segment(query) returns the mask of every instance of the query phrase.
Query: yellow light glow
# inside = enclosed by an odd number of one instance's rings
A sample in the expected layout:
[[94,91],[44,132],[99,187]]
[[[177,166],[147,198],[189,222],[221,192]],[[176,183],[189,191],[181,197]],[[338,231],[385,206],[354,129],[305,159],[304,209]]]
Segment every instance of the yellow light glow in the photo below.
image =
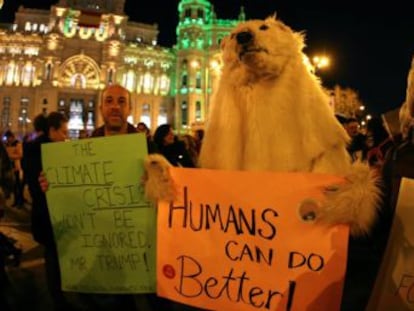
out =
[[194,68],[199,68],[200,65],[198,61],[197,60],[193,60],[191,63],[191,67]]
[[324,68],[329,67],[330,63],[330,59],[326,55],[322,55],[320,56],[314,56],[312,60],[312,64],[318,69],[320,69]]

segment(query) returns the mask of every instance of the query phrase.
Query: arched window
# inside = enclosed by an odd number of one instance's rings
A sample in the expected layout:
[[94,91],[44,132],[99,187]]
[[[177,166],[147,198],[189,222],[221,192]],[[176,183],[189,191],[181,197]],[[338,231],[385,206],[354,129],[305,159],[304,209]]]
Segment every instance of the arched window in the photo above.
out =
[[170,81],[169,77],[165,74],[163,74],[160,79],[159,84],[159,86],[160,94],[163,95],[163,96],[168,94],[170,90]]
[[188,81],[188,77],[186,72],[185,71],[182,75],[181,82],[181,87],[187,87]]
[[73,75],[71,79],[71,86],[74,88],[79,88],[84,89],[86,86],[86,79],[84,75],[79,73],[77,73]]
[[204,11],[201,9],[197,9],[197,16],[199,19],[203,19],[204,17]]
[[181,123],[182,127],[186,127],[188,124],[188,106],[187,101],[183,101],[181,104]]
[[137,93],[141,93],[143,92],[144,76],[143,74],[139,74],[138,76],[137,87]]
[[202,114],[201,101],[196,101],[195,110],[195,120],[197,121],[201,121],[202,119]]
[[196,87],[197,89],[201,89],[201,74],[199,70],[196,74]]
[[192,13],[190,8],[189,8],[185,10],[185,17],[187,18],[191,18],[191,13]]
[[165,104],[161,104],[159,108],[159,111],[157,123],[158,123],[157,125],[165,124],[168,123],[167,108]]
[[134,89],[135,84],[136,80],[136,74],[131,70],[127,71],[129,72],[124,73],[123,78],[123,86],[130,91],[133,91]]
[[23,86],[30,86],[33,82],[34,74],[35,70],[34,66],[30,63],[27,63],[24,67],[22,71],[21,77],[21,81]]
[[30,31],[31,29],[31,24],[28,20],[25,24],[25,31]]
[[152,92],[154,84],[154,78],[151,73],[148,72],[144,74],[143,85],[143,91],[145,94],[149,94]]
[[46,80],[50,80],[51,78],[51,71],[52,67],[51,63],[47,63],[46,65],[45,72],[45,78]]
[[113,73],[114,73],[112,68],[111,67],[108,71],[108,80],[107,78],[108,84],[111,84],[113,81]]
[[11,101],[10,97],[4,97],[3,100],[3,107],[1,111],[1,127],[4,128],[9,127],[11,124],[10,119],[11,111]]
[[12,61],[7,65],[6,72],[6,85],[12,85],[14,80],[14,78],[16,67],[15,63]]
[[84,125],[83,116],[84,105],[83,100],[81,100],[71,99],[71,100],[69,108],[69,121],[68,126],[69,130],[76,130],[84,129]]
[[25,132],[26,132],[28,124],[29,119],[28,118],[28,113],[29,99],[26,97],[22,97],[20,101],[20,108],[18,120],[18,126],[20,131]]
[[150,105],[146,103],[144,103],[142,107],[142,113],[141,115],[140,122],[144,122],[149,127],[151,127],[151,122],[150,109]]

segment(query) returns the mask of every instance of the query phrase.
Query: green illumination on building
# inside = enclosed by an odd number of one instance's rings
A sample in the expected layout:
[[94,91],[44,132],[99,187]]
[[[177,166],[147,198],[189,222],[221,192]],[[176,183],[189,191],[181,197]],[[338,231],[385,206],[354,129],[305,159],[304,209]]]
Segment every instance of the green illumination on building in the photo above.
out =
[[217,55],[220,54],[220,43],[223,38],[229,34],[236,24],[245,20],[244,10],[241,8],[238,18],[230,20],[218,19],[213,6],[208,0],[180,0],[178,7],[178,12],[179,16],[178,23],[176,30],[177,37],[176,54],[176,76],[181,78],[177,81],[175,87],[176,93],[175,102],[178,107],[177,103],[185,103],[185,109],[176,108],[175,125],[177,132],[187,132],[193,124],[198,126],[204,122],[203,117],[207,112],[212,86],[217,77],[217,70],[212,68],[212,62],[217,62]]

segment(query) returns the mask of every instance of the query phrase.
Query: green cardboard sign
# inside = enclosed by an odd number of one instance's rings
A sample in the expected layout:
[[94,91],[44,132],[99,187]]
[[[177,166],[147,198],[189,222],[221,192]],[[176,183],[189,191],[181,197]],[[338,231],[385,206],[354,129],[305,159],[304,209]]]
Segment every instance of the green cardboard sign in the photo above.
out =
[[156,211],[145,198],[141,180],[143,172],[143,162],[147,152],[146,140],[144,134],[129,134],[87,139],[68,142],[51,143],[42,145],[43,170],[46,174],[49,185],[46,195],[58,250],[62,279],[62,290],[90,293],[142,293],[155,292]]

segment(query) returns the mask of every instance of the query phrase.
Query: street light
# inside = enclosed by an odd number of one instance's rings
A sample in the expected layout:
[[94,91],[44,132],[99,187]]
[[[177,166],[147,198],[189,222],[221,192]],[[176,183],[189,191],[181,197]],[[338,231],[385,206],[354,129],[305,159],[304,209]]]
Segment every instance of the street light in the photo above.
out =
[[330,59],[328,56],[324,55],[317,55],[312,58],[312,63],[315,72],[320,69],[322,69],[330,66]]

